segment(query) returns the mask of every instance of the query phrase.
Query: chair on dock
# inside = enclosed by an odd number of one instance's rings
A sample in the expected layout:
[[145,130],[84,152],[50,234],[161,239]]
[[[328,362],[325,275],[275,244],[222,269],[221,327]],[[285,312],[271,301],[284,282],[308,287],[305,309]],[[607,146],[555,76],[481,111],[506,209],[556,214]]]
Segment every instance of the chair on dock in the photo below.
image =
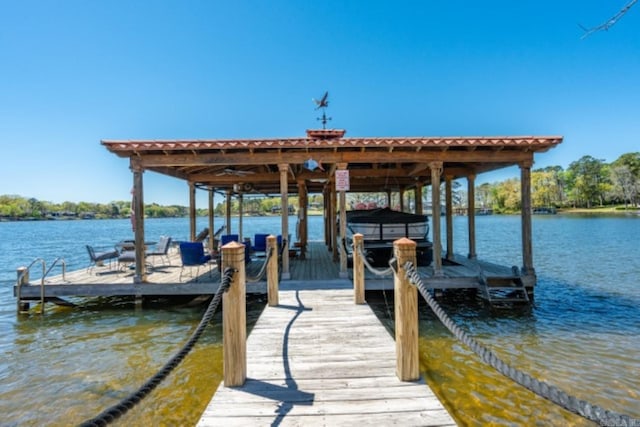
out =
[[254,242],[252,247],[250,248],[255,252],[262,252],[266,253],[267,245],[267,240],[268,234],[256,233],[254,236]]
[[220,242],[222,246],[233,241],[239,242],[239,235],[237,234],[226,234],[228,235],[224,235],[220,236]]
[[205,255],[204,250],[204,245],[200,242],[180,242],[180,253],[182,266],[179,278],[180,282],[185,267],[191,268],[196,267],[196,273],[195,277],[197,282],[199,267],[203,265],[209,265],[209,273],[211,276],[211,267],[210,263],[211,259],[211,255]]
[[170,236],[161,236],[158,242],[153,249],[146,251],[146,257],[150,257],[153,260],[154,257],[159,257],[164,263],[165,259],[167,265],[171,265],[169,256],[168,255],[168,251],[170,247],[172,239]]
[[87,269],[87,273],[93,268],[98,265],[100,265],[107,261],[109,262],[109,268],[111,268],[111,260],[119,258],[119,252],[115,248],[111,250],[96,251],[95,248],[89,245],[86,245],[87,250],[90,258],[90,263]]
[[118,259],[118,269],[122,271],[123,270],[127,267],[132,265],[136,261],[135,250],[123,250],[119,255],[117,259]]

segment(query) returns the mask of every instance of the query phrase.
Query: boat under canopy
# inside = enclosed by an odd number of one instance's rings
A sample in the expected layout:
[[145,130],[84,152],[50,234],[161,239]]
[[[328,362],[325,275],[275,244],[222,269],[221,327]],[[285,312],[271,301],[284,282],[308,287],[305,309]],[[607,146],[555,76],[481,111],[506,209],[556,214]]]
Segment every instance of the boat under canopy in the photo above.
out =
[[351,239],[354,234],[359,233],[363,235],[364,248],[367,255],[377,264],[384,263],[390,259],[392,254],[393,242],[399,238],[406,237],[416,242],[418,262],[421,265],[430,265],[433,255],[432,244],[428,239],[429,226],[427,215],[407,213],[393,210],[389,208],[379,208],[368,210],[355,210],[346,212],[347,222],[347,238]]

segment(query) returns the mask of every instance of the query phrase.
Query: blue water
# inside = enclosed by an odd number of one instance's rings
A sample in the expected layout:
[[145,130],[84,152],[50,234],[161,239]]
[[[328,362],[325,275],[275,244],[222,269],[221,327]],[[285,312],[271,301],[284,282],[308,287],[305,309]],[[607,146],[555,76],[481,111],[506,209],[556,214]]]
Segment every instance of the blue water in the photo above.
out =
[[[40,256],[49,264],[57,257],[64,257],[69,269],[86,268],[89,259],[84,245],[107,246],[132,237],[129,220],[97,220],[89,221],[0,222],[0,425],[73,425],[91,417],[135,389],[179,349],[198,322],[203,308],[171,307],[148,307],[136,311],[130,301],[115,299],[93,299],[74,309],[48,307],[45,315],[18,316],[11,288],[16,276],[16,268]],[[533,217],[534,263],[538,277],[534,307],[523,312],[493,313],[473,300],[445,299],[442,305],[464,328],[508,362],[579,397],[609,409],[640,419],[640,216],[585,216],[550,215]],[[429,382],[442,385],[437,392],[462,425],[583,425],[581,420],[513,385],[477,361],[477,357],[451,336],[425,307],[421,312],[421,359]],[[216,385],[221,373],[212,365],[210,353],[219,354],[219,327],[214,327],[182,369],[121,424],[193,424]],[[477,257],[500,264],[522,266],[519,216],[477,216]],[[189,228],[187,219],[154,219],[145,222],[146,240],[155,240],[163,234],[186,240]],[[279,234],[280,218],[258,217],[244,219],[244,236],[260,232]],[[454,251],[467,254],[467,218],[454,217]],[[310,217],[310,240],[323,240],[322,217]],[[208,225],[206,218],[198,218],[198,232]],[[378,311],[385,317],[384,301],[377,298]],[[295,230],[296,218],[289,218],[290,229]]]

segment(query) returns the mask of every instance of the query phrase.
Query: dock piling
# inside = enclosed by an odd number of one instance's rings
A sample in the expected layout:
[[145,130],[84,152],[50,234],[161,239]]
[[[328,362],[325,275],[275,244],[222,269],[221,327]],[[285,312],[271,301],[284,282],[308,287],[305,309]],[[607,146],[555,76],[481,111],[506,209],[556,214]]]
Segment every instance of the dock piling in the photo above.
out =
[[394,277],[395,323],[396,363],[396,374],[401,381],[414,381],[420,379],[419,364],[418,339],[418,309],[417,290],[405,276],[404,264],[409,261],[416,265],[416,243],[406,238],[394,241],[394,256],[397,261],[397,270]]
[[363,240],[364,236],[360,233],[353,234],[353,271],[354,293],[354,298],[355,304],[364,304],[365,302],[364,292],[365,288],[364,263],[362,258]]
[[267,269],[267,283],[268,305],[271,306],[276,306],[279,304],[278,287],[278,257],[277,238],[273,235],[269,235],[267,238],[267,254],[269,254]]
[[247,373],[246,326],[246,282],[245,259],[245,245],[237,242],[230,242],[222,247],[222,271],[229,267],[235,270],[229,290],[225,292],[222,299],[223,305],[223,367],[224,371],[223,378],[225,387],[231,387],[242,386],[245,382]]

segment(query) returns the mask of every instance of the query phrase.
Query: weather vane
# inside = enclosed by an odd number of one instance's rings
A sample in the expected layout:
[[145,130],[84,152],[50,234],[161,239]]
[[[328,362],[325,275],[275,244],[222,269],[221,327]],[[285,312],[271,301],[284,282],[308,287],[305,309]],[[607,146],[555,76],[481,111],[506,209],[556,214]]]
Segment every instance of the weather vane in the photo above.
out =
[[323,125],[323,129],[326,129],[326,125],[327,121],[332,120],[331,117],[327,117],[326,114],[326,107],[327,109],[329,103],[328,100],[328,92],[327,90],[320,100],[315,100],[317,99],[313,98],[312,99],[315,103],[317,105],[316,110],[322,108],[323,113],[321,118],[316,119],[321,121]]

